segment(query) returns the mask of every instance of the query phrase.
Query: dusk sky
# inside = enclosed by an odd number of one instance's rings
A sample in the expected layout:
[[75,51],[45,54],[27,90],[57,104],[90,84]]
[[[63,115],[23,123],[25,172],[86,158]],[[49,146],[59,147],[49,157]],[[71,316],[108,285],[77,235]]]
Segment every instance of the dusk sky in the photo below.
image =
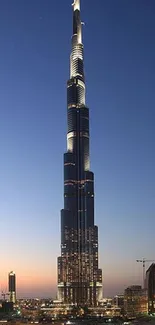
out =
[[[17,297],[55,297],[57,280],[57,258],[60,254],[60,211],[63,206],[63,154],[66,149],[67,116],[66,93],[66,82],[69,77],[69,58],[71,46],[72,24],[72,13],[71,0],[0,0],[0,169],[0,216],[1,244],[0,289],[7,290],[7,273],[12,270],[16,271],[17,281]],[[104,296],[121,293],[127,285],[142,283],[142,266],[135,262],[137,258],[155,259],[155,103],[155,0],[81,0],[82,19],[85,23],[84,30],[85,66],[87,93],[87,104],[90,109],[91,147],[91,168],[95,175],[95,219],[99,229],[100,265],[103,271]]]

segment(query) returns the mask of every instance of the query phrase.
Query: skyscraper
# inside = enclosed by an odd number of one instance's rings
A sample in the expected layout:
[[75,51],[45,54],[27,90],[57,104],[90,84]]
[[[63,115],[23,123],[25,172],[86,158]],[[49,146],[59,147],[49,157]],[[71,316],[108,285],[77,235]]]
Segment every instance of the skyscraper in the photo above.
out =
[[64,155],[64,208],[61,212],[61,257],[58,258],[58,299],[65,303],[81,305],[86,304],[90,306],[96,306],[98,302],[102,297],[102,270],[98,268],[98,228],[94,223],[94,175],[90,168],[89,145],[89,110],[86,105],[85,96],[85,86],[84,63],[82,36],[82,24],[80,16],[80,0],[75,0],[73,4],[73,25],[72,48],[70,59],[70,78],[67,83],[67,114],[68,122],[67,145],[67,151]]
[[15,303],[16,301],[16,276],[14,272],[12,271],[11,271],[8,276],[8,280],[9,284],[8,282],[9,287],[10,301],[11,302]]

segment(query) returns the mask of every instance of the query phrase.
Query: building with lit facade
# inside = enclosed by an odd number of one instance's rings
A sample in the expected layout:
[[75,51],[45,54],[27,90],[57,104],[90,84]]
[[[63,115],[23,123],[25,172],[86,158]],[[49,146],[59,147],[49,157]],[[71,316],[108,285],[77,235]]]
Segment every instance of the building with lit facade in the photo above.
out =
[[142,315],[147,314],[147,293],[146,289],[142,289],[142,287],[138,285],[134,285],[125,289],[124,296],[124,312],[127,317],[135,317],[139,315]]
[[146,284],[148,299],[148,313],[150,314],[154,314],[155,312],[155,263],[153,263],[148,269],[146,273]]
[[8,276],[8,284],[9,290],[10,302],[15,303],[16,301],[16,276],[14,272],[12,271],[11,271]]
[[119,294],[119,295],[114,296],[113,300],[113,304],[116,308],[117,307],[121,309],[121,314],[124,314],[124,295],[123,294]]
[[68,122],[67,145],[67,151],[64,155],[64,208],[61,212],[61,255],[58,259],[58,299],[68,304],[95,306],[102,297],[102,271],[98,265],[98,228],[94,223],[94,175],[90,168],[89,141],[89,110],[86,105],[85,94],[86,91],[84,69],[84,59],[82,37],[82,24],[80,16],[80,0],[75,0],[73,4],[73,25],[72,48],[70,59],[70,78],[67,84],[67,114]]

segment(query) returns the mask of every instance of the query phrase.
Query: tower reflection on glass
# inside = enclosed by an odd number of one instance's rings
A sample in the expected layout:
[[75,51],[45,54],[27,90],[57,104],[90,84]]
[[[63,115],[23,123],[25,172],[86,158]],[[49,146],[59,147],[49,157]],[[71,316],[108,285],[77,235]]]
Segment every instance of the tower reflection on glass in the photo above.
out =
[[73,25],[72,48],[70,59],[70,78],[67,84],[67,112],[68,122],[67,145],[67,151],[64,155],[64,208],[61,212],[61,257],[58,257],[58,299],[69,304],[96,306],[98,302],[102,297],[102,270],[98,268],[98,227],[94,225],[94,174],[90,170],[89,143],[89,110],[85,102],[85,87],[84,62],[82,36],[82,25],[80,15],[80,0],[75,0],[73,6]]

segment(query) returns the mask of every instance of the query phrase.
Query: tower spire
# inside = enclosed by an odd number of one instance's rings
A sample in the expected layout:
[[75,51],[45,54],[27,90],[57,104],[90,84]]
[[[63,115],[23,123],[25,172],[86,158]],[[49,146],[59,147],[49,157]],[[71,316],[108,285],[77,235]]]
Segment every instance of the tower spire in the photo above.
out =
[[80,15],[80,0],[74,0],[74,2],[72,6],[73,6],[73,36],[76,36],[76,42],[78,43],[82,43],[82,25]]
[[[84,66],[83,53],[82,34],[82,26],[80,14],[80,0],[74,0],[73,7],[73,27],[72,44],[72,48],[70,64],[70,78],[79,76],[81,77],[83,82],[84,82]],[[82,104],[85,104],[85,85],[83,85],[82,93],[82,97],[80,96],[82,99]]]
[[74,0],[74,3],[72,4],[74,9],[74,11],[79,10],[80,12],[80,0]]

